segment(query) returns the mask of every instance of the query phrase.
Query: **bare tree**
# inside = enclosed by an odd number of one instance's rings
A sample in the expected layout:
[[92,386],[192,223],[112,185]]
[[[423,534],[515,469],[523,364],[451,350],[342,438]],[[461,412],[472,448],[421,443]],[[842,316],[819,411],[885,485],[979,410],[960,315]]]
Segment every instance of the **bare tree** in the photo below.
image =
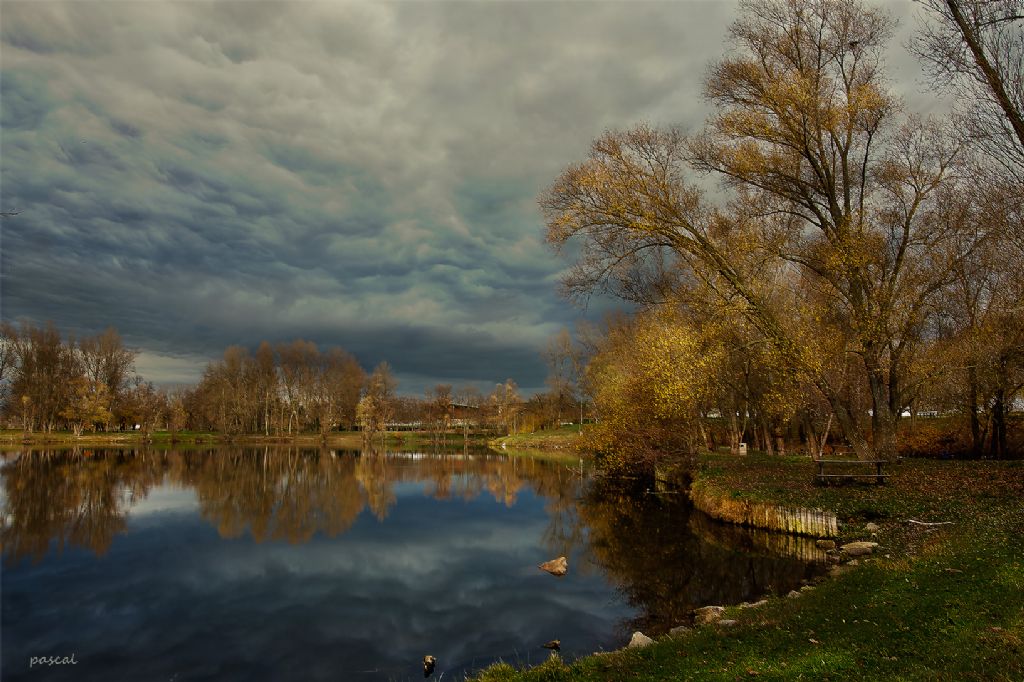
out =
[[105,394],[109,402],[103,407],[113,411],[117,411],[128,385],[130,375],[133,370],[136,353],[126,348],[119,334],[112,326],[96,336],[83,337],[78,342],[78,350],[83,371],[88,380],[94,384],[103,383],[106,388]]
[[56,428],[61,412],[67,408],[72,396],[74,381],[80,374],[73,344],[63,342],[60,333],[52,323],[40,328],[25,322],[15,337],[13,349],[16,362],[10,389],[9,411],[19,415],[26,432],[38,427],[48,432]]
[[980,142],[983,149],[1020,183],[1024,183],[1024,0],[918,0],[925,10],[925,22],[910,47],[924,62],[934,82],[957,96],[960,118],[964,133]]

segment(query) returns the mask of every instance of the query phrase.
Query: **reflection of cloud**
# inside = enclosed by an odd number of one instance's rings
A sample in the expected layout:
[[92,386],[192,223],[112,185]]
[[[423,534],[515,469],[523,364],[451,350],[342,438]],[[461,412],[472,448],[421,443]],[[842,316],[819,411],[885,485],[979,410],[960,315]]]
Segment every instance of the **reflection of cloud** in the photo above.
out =
[[149,515],[168,513],[179,513],[193,511],[199,508],[194,489],[170,486],[162,486],[149,490],[145,496],[137,500],[130,506],[129,513],[130,518],[135,519]]
[[[11,661],[28,648],[73,646],[81,661],[74,679],[219,679],[257,680],[416,679],[418,661],[429,651],[439,658],[439,670],[454,677],[460,669],[479,667],[497,658],[542,660],[547,654],[538,645],[554,637],[562,638],[570,655],[616,644],[615,624],[630,614],[603,580],[572,574],[558,581],[536,570],[525,575],[521,567],[545,559],[540,544],[545,515],[540,498],[522,502],[511,510],[484,497],[472,502],[443,502],[423,498],[402,500],[382,525],[365,513],[346,535],[331,539],[318,536],[306,544],[254,543],[248,539],[221,541],[209,526],[174,513],[146,515],[140,525],[135,519],[102,563],[75,553],[48,561],[43,571],[16,570],[5,576],[5,616],[18,624],[4,640]],[[153,490],[158,500],[177,496],[173,491]],[[33,594],[32,603],[19,601],[19,594]]]
[[[406,519],[400,528],[386,522],[382,524],[365,512],[360,521],[365,525],[374,524],[371,531],[365,529],[359,542],[345,542],[344,551],[334,545],[314,543],[301,553],[294,553],[288,545],[268,542],[268,549],[259,553],[294,579],[311,580],[342,574],[368,580],[376,575],[391,575],[395,581],[409,587],[415,583],[428,585],[445,580],[444,576],[469,557],[484,552],[524,554],[535,545],[547,524],[543,519],[496,528],[492,520],[451,521],[455,525],[439,528],[434,521],[422,523],[415,519]],[[264,567],[251,563],[244,554],[218,562],[213,568],[221,580],[258,576],[263,573]],[[527,562],[520,562],[515,568],[518,575],[534,575],[538,573],[534,565],[530,571],[521,570]],[[205,572],[200,576],[195,576],[197,583],[207,582],[212,576]],[[401,511],[404,506],[418,506],[411,499],[394,508]],[[356,533],[358,526],[348,533]]]

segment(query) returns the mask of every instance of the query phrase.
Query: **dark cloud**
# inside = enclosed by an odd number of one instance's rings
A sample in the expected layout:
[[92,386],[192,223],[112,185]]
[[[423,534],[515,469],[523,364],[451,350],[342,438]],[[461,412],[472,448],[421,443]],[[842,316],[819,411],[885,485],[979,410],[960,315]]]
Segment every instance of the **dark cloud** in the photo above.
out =
[[707,113],[699,95],[705,65],[722,50],[721,37],[735,10],[733,2],[359,3],[217,3],[5,2],[2,27],[2,209],[25,211],[3,225],[2,315],[6,318],[52,319],[62,328],[86,334],[113,324],[143,352],[139,368],[158,381],[193,379],[226,345],[303,337],[348,348],[367,366],[388,358],[411,393],[440,380],[490,384],[511,377],[529,390],[542,388],[544,369],[538,353],[547,338],[581,314],[557,296],[557,275],[568,265],[544,246],[536,195],[603,130],[642,121],[696,127]]

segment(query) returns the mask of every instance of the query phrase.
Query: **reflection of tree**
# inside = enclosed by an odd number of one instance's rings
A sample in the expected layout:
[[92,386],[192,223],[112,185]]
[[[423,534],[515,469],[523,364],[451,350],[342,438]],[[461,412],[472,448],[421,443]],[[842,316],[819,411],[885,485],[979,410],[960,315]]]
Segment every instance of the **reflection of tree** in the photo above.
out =
[[152,486],[164,482],[193,488],[202,514],[226,539],[250,534],[255,541],[280,540],[302,544],[319,532],[332,537],[347,531],[366,507],[381,521],[396,503],[395,484],[411,482],[423,485],[424,493],[437,499],[473,499],[486,492],[498,503],[511,507],[524,487],[543,497],[552,520],[544,540],[551,550],[567,554],[582,544],[582,532],[573,512],[581,487],[580,476],[560,465],[527,459],[510,458],[490,452],[441,451],[426,453],[339,452],[285,448],[221,448],[161,453],[122,451],[27,453],[1,470],[7,498],[2,535],[5,558],[44,557],[52,540],[61,548],[69,543],[104,553],[117,533],[123,531],[132,503],[145,497]]
[[101,556],[107,551],[115,535],[125,529],[127,512],[133,500],[144,497],[151,486],[160,482],[159,457],[134,457],[115,452],[74,450],[62,452],[43,451],[24,455],[3,467],[2,475],[6,501],[1,532],[4,560],[11,562],[30,557],[38,563],[54,542],[58,552],[68,545],[87,547]]
[[395,478],[393,471],[394,466],[389,466],[388,458],[373,451],[367,450],[360,457],[356,458],[354,476],[360,485],[370,509],[378,520],[382,521],[387,517],[389,508],[394,504],[396,499],[392,488],[392,484]]
[[326,451],[267,448],[263,450],[244,449],[184,454],[186,462],[182,482],[194,488],[203,517],[214,523],[223,537],[238,537],[249,531],[255,541],[284,540],[294,543],[306,542],[318,531],[334,537],[351,527],[366,502],[356,481],[352,458],[336,458]]
[[590,549],[595,559],[619,584],[627,599],[644,614],[633,624],[645,631],[659,632],[688,621],[691,609],[710,604],[734,604],[757,598],[767,593],[788,591],[815,572],[815,568],[799,559],[775,555],[749,539],[747,531],[736,528],[725,529],[712,522],[698,522],[698,513],[672,496],[640,495],[605,484],[593,486],[579,504],[579,513],[590,534]]

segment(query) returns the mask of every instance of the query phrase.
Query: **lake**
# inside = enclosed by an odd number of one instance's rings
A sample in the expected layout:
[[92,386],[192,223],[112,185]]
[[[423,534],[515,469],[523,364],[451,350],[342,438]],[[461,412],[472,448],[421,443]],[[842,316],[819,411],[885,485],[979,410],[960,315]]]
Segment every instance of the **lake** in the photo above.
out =
[[[559,638],[564,659],[622,647],[636,628],[654,636],[688,620],[691,609],[708,604],[733,604],[792,589],[824,570],[812,541],[739,529],[716,523],[690,508],[684,495],[631,489],[595,477],[589,465],[572,458],[543,459],[470,449],[432,452],[356,452],[276,447],[216,447],[180,450],[80,449],[7,453],[2,468],[2,676],[3,680],[422,680],[421,658],[429,653],[439,660],[433,678],[457,679],[496,660],[535,665],[549,656],[542,643]],[[536,564],[563,555],[569,558],[569,574],[559,579],[538,569]],[[30,664],[33,657],[69,657],[64,665]]]

